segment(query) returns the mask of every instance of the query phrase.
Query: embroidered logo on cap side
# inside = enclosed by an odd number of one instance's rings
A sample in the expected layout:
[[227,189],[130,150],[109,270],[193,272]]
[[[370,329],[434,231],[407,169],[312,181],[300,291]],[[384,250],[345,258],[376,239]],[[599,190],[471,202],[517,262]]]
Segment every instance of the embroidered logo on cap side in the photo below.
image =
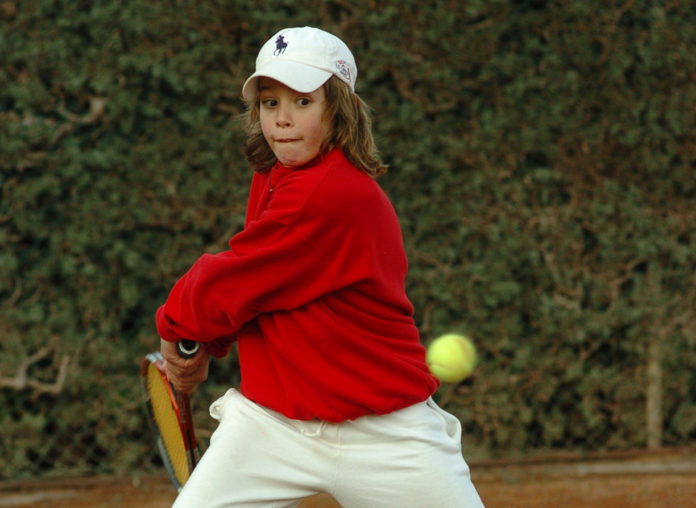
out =
[[274,56],[277,56],[283,54],[288,45],[288,43],[284,41],[284,36],[282,35],[278,35],[277,39],[275,40],[276,48],[273,53]]
[[339,73],[343,76],[346,81],[350,82],[351,76],[350,69],[346,61],[342,60],[338,60],[336,63],[336,67]]

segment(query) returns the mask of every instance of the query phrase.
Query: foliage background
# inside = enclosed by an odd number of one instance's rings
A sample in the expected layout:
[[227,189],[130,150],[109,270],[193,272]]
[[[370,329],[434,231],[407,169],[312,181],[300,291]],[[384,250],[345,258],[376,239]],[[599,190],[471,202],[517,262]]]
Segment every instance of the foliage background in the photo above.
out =
[[[520,455],[552,450],[596,450],[693,443],[696,436],[696,135],[696,11],[688,2],[568,0],[371,1],[113,0],[6,0],[0,4],[0,355],[0,478],[146,471],[158,465],[142,413],[137,371],[142,354],[157,347],[152,315],[178,276],[203,252],[218,252],[242,225],[250,172],[241,153],[240,90],[262,43],[282,26],[316,25],[338,34],[352,48],[359,65],[358,92],[374,109],[376,135],[391,171],[380,180],[400,214],[411,267],[408,284],[424,343],[446,330],[469,332],[479,347],[480,361],[474,378],[439,390],[439,401],[463,421],[465,455],[470,459]],[[213,365],[210,383],[196,394],[196,415],[203,440],[211,431],[205,403],[239,379],[235,355]]]

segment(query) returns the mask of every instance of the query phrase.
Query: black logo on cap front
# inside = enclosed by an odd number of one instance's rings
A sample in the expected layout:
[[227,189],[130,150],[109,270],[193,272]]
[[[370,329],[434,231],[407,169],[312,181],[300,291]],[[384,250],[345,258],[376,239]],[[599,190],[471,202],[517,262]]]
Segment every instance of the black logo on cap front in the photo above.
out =
[[276,47],[275,51],[273,53],[274,56],[279,56],[277,55],[283,54],[288,45],[288,43],[284,41],[284,37],[283,35],[279,35],[275,41]]

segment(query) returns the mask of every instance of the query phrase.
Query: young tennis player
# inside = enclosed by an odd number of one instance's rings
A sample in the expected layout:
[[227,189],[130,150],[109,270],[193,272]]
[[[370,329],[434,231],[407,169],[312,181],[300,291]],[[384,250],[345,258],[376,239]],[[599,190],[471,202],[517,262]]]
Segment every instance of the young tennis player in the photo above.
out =
[[[178,497],[175,507],[296,506],[301,498],[325,490],[346,507],[482,507],[461,452],[461,426],[456,418],[438,407],[430,397],[439,385],[428,369],[404,283],[407,265],[399,223],[392,205],[374,179],[386,170],[374,146],[368,108],[354,92],[357,70],[353,56],[342,40],[317,28],[305,27],[280,30],[260,49],[255,70],[241,91],[248,106],[247,158],[255,171],[249,196],[245,228],[229,240],[229,250],[216,255],[203,255],[175,285],[156,317],[169,375],[176,387],[188,392],[206,378],[209,355],[221,357],[237,342],[242,376],[240,390],[231,389],[209,408],[219,423],[206,453]],[[206,352],[186,361],[177,356],[173,343],[183,339],[200,340]]]

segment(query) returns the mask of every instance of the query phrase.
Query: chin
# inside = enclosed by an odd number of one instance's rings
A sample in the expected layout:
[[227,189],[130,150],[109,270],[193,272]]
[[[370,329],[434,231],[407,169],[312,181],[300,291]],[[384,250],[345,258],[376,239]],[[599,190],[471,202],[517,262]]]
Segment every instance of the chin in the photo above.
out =
[[311,160],[313,160],[311,158],[307,159],[301,158],[303,159],[284,159],[278,158],[279,162],[284,166],[289,167],[296,167],[301,166],[307,163]]

